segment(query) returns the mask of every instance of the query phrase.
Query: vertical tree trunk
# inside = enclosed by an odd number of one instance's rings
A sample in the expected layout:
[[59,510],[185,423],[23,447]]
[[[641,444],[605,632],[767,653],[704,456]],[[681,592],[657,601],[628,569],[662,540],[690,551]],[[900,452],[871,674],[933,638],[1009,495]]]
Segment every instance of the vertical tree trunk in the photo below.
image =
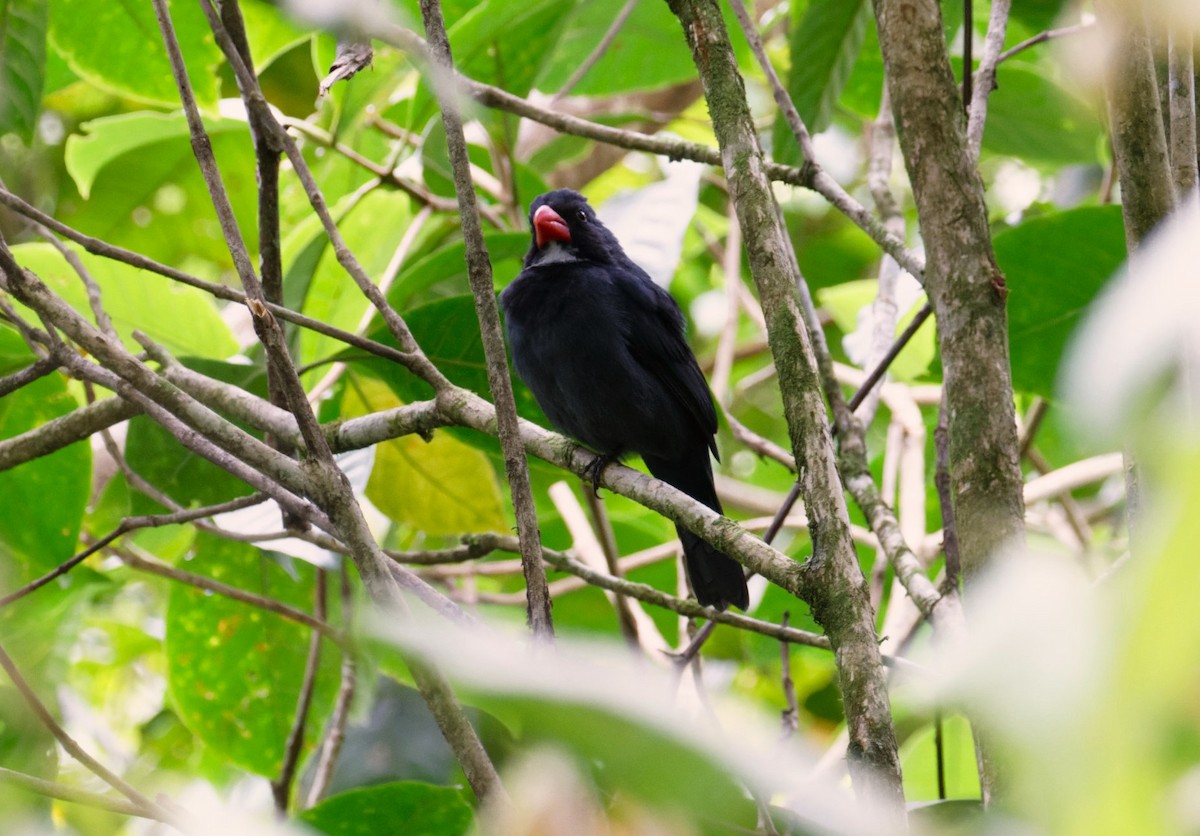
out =
[[795,270],[771,189],[745,91],[719,7],[714,0],[668,0],[681,22],[702,80],[727,179],[767,321],[770,347],[777,366],[793,451],[801,465],[800,483],[809,522],[814,554],[803,567],[805,596],[817,621],[825,628],[835,651],[849,735],[849,767],[858,791],[886,806],[894,816],[897,827],[902,827],[904,814],[900,769],[884,670],[866,584],[850,536],[848,514],[838,472],[812,344],[800,313]]
[[953,500],[965,580],[969,584],[1004,545],[1022,541],[1024,511],[1008,345],[1004,279],[994,260],[982,183],[968,151],[964,129],[963,105],[947,57],[939,4],[934,0],[875,0],[875,13],[899,138],[916,200],[922,237],[927,248],[926,289],[934,308],[945,379],[950,438],[949,461]]

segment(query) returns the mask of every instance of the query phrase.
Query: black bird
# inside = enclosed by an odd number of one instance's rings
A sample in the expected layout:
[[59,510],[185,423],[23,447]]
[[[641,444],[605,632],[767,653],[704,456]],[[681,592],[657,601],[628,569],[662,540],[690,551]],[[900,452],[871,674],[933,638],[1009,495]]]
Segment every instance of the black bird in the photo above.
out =
[[[600,222],[582,194],[564,188],[537,197],[529,208],[533,240],[521,273],[500,295],[515,368],[555,427],[601,454],[596,470],[625,453],[639,453],[653,475],[721,513],[708,453],[716,454],[717,418],[709,388],[684,335],[684,319],[678,304],[626,255],[613,234]],[[691,585],[699,602],[723,610],[730,605],[747,609],[748,592],[741,565],[694,534],[677,525]]]

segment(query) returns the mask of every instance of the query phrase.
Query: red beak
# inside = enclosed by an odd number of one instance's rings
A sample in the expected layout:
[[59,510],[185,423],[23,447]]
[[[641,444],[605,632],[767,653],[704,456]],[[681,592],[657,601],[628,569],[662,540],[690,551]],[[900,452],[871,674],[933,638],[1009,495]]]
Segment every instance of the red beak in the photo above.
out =
[[539,249],[545,246],[547,242],[556,241],[571,243],[571,233],[564,219],[548,205],[541,205],[534,214],[533,222],[536,244]]

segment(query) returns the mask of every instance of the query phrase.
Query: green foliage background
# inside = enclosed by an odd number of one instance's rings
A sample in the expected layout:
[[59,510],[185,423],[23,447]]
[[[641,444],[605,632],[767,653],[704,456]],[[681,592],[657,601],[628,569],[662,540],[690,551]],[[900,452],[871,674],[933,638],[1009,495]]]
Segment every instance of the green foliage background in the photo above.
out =
[[[309,630],[267,612],[135,571],[113,558],[97,556],[35,594],[0,609],[0,641],[50,705],[84,704],[96,739],[131,780],[173,794],[200,780],[223,796],[277,775],[298,694]],[[149,3],[99,4],[82,0],[7,0],[0,44],[0,173],[8,189],[80,231],[213,281],[236,284],[231,261],[198,170]],[[406,233],[412,240],[387,294],[429,356],[453,382],[488,396],[486,375],[456,217],[383,182],[331,143],[398,171],[432,196],[453,197],[441,123],[427,80],[403,53],[378,43],[372,68],[316,98],[336,43],[259,0],[241,0],[250,46],[267,96],[294,129],[347,243],[374,279],[385,273]],[[1053,403],[1038,451],[1052,469],[1102,449],[1071,432],[1071,418],[1056,400],[1056,381],[1070,335],[1126,255],[1119,208],[1104,204],[1098,187],[1107,158],[1102,100],[1073,84],[1054,51],[1037,47],[1004,62],[991,104],[980,167],[988,186],[997,259],[1007,278],[1015,397],[1022,408],[1037,396]],[[330,797],[298,816],[320,832],[467,832],[475,804],[436,738],[412,757],[371,772],[360,762],[381,740],[400,746],[430,737],[431,719],[414,706],[380,726],[382,680],[411,684],[387,647],[365,641],[355,648],[359,679],[352,723],[371,739],[351,743]],[[808,125],[846,150],[845,185],[867,200],[861,138],[878,113],[884,73],[868,0],[793,0],[762,19],[770,51]],[[380,446],[365,493],[383,515],[387,546],[412,549],[453,546],[462,535],[509,529],[513,518],[498,445],[491,437],[453,428]],[[0,592],[15,589],[47,572],[133,514],[162,510],[118,473],[101,478],[87,442],[0,474]],[[599,41],[624,0],[454,1],[443,5],[459,70],[521,96],[557,91]],[[235,329],[224,303],[158,276],[80,252],[126,345],[138,329],[193,367],[262,395],[261,350]],[[649,94],[693,86],[665,121],[668,132],[715,145],[683,35],[665,3],[641,1],[609,49],[573,90],[596,120],[620,125],[639,121]],[[594,154],[595,143],[569,135],[526,146],[516,116],[474,108],[473,161],[486,176],[478,194],[502,221],[484,227],[499,290],[516,275],[528,243],[522,208]],[[802,269],[831,321],[826,335],[837,360],[850,362],[842,342],[873,297],[880,252],[850,221],[796,188],[778,190]],[[609,802],[627,784],[656,779],[619,758],[613,730],[636,734],[605,710],[582,711],[548,695],[530,704],[479,695],[476,718],[502,767],[521,744],[546,738],[576,754]],[[175,0],[171,12],[242,233],[256,246],[254,153],[232,79],[196,3]],[[315,568],[274,552],[175,525],[131,533],[122,547],[302,609],[312,609]],[[285,168],[281,194],[286,304],[326,322],[385,341],[385,331],[340,269],[297,181]],[[322,420],[349,418],[425,398],[430,391],[408,373],[306,330],[288,334],[310,388],[338,361],[348,366],[322,407]],[[726,193],[716,177],[703,179],[671,288],[692,321],[692,343],[703,363],[711,363],[717,340],[696,312],[724,285],[718,253],[728,234]],[[148,418],[131,420],[123,445],[133,471],[187,507],[246,494],[247,486],[183,450]],[[758,634],[722,629],[705,652],[726,691],[767,713],[784,708],[778,643]],[[69,784],[95,783],[58,752],[6,679],[0,682],[0,766]],[[799,738],[817,748],[833,745],[844,725],[829,652],[795,646],[790,659],[799,707]],[[777,391],[762,378],[771,361],[743,316],[731,414],[756,432],[780,442],[787,438]],[[0,830],[25,820],[78,833],[135,832],[123,817],[39,797],[0,781]],[[1123,744],[1157,780],[1173,782],[1197,759],[1196,722],[1169,698],[1153,717],[1131,702],[1096,714],[1096,722],[1182,724],[1177,751]],[[93,394],[56,373],[0,399],[0,438],[14,438],[82,405]],[[932,708],[900,697],[895,707],[910,802],[936,800]],[[64,257],[7,211],[0,224],[19,259],[80,311],[88,311],[84,289]],[[555,600],[554,623],[564,635],[617,639],[617,618],[599,590],[585,587]],[[721,472],[777,502],[791,481],[784,468],[746,452],[723,425]],[[799,155],[730,16],[740,62],[768,151],[793,164]],[[619,496],[605,500],[623,555],[673,537],[668,521]],[[575,184],[597,201],[661,180],[658,161],[633,153]],[[951,800],[977,796],[971,736],[953,713],[945,726]],[[929,324],[892,370],[901,384],[937,384],[941,371]],[[541,531],[548,547],[568,549],[571,539],[546,491],[563,474],[531,460]],[[522,607],[485,603],[522,590],[519,573],[475,578],[481,613],[519,629]],[[305,758],[332,710],[342,650],[325,643]],[[715,821],[753,827],[753,813],[721,777],[720,791],[690,828],[719,831]],[[1015,3],[1006,46],[1054,24],[1071,3]],[[751,614],[815,630],[805,606],[772,587]],[[665,776],[696,766],[683,745],[650,737],[638,750]],[[1085,560],[1096,571],[1124,545],[1124,532],[1110,509]],[[0,375],[12,374],[36,360],[13,327],[0,326]],[[1151,795],[1101,778],[1065,793],[1070,800],[1101,784],[1123,816]],[[1131,631],[1149,630],[1158,604],[1194,609],[1157,586],[1128,615]],[[629,577],[674,592],[677,572],[669,560],[635,570]],[[687,781],[664,781],[646,804],[664,810],[696,790]],[[946,36],[961,64],[962,4],[945,3]],[[1066,803],[1045,800],[1020,811],[1054,829]],[[883,409],[869,432],[878,477],[890,415]],[[1141,674],[1137,659],[1118,650],[1127,665],[1103,683],[1119,691]],[[667,642],[680,640],[678,618],[650,612]],[[750,500],[729,503],[731,515],[744,519],[771,513]],[[809,554],[802,528],[780,542],[799,561]],[[546,424],[528,392],[517,386],[522,416]],[[1161,685],[1174,696],[1195,690],[1195,675]],[[1167,659],[1191,644],[1167,625],[1178,644],[1156,644]],[[1036,187],[1016,199],[1008,185],[1019,176]],[[901,194],[905,222],[917,229],[912,197]],[[415,2],[394,9],[410,25],[419,20]],[[1194,475],[1174,473],[1183,494],[1195,494]],[[940,527],[930,478],[928,531]],[[977,3],[975,37],[982,38],[987,4]],[[1172,541],[1162,548],[1171,561],[1188,545]],[[1064,552],[1049,536],[1035,535],[1036,545]],[[922,410],[930,441],[937,409]],[[862,564],[870,571],[875,551],[862,546]]]

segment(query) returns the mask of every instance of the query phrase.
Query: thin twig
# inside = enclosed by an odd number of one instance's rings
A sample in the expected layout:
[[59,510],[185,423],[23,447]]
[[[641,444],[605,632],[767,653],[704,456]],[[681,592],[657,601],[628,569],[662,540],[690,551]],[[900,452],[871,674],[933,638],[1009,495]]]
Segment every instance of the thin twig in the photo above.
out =
[[[622,577],[615,535],[613,528],[602,501],[595,490],[586,488],[583,492],[591,516],[596,539],[609,573],[615,577]],[[627,642],[634,646],[639,646],[639,629],[630,604],[623,596],[616,594],[614,600],[621,632]]]
[[1078,24],[1056,29],[1046,30],[1023,41],[1000,53],[997,63],[1005,61],[1034,46],[1051,40],[1076,34],[1088,30],[1095,25],[1093,21],[1086,21]]
[[46,706],[37,696],[4,648],[0,645],[0,664],[29,707],[38,719],[70,755],[107,784],[122,794],[142,811],[140,815],[179,826],[180,817],[141,793],[90,755],[57,721]]
[[6,782],[46,797],[84,805],[93,808],[130,816],[146,818],[153,818],[150,811],[140,805],[109,795],[93,792],[32,776],[0,766],[0,782]]
[[856,410],[869,393],[882,378],[891,364],[932,313],[932,305],[927,302],[917,313],[907,327],[896,339],[887,353],[870,372],[867,377],[847,403],[847,409],[852,413]]
[[[790,648],[786,642],[780,642],[781,666],[781,689],[784,695],[786,707],[781,713],[782,738],[786,739],[794,735],[798,728],[799,722],[799,710],[795,688],[795,684],[791,674],[791,659]],[[785,611],[781,619],[781,626],[786,629],[790,618],[790,613]]]
[[432,57],[433,85],[440,102],[464,239],[468,272],[486,360],[488,381],[495,409],[499,437],[516,518],[528,598],[527,619],[535,637],[545,640],[551,639],[554,633],[550,599],[540,551],[541,539],[526,460],[520,440],[517,413],[497,305],[490,262],[480,223],[462,120],[452,89],[441,80],[453,76],[454,64],[440,6],[437,0],[421,0],[420,6]]
[[[964,101],[968,108],[968,124],[967,131],[968,149],[974,160],[979,158],[987,113],[989,96],[996,87],[996,69],[1001,59],[1010,8],[1012,0],[992,0],[987,34],[978,70],[974,73],[975,83],[973,95],[970,86],[972,75],[969,57],[964,58],[964,86],[966,90]],[[973,27],[968,21],[965,34],[967,45],[973,40]],[[964,0],[966,9],[971,10],[971,0]]]
[[[428,188],[397,173],[393,166],[382,165],[371,160],[344,143],[338,142],[335,137],[306,120],[285,117],[282,124],[297,131],[314,140],[316,144],[331,149],[375,176],[379,181],[396,187],[424,206],[442,212],[457,213],[458,209],[456,202],[432,193]],[[482,206],[479,213],[498,229],[508,229],[507,225],[493,207]]]
[[[279,774],[270,784],[277,813],[282,817],[287,814],[291,789],[302,750],[320,663],[322,638],[320,632],[312,631],[298,701],[293,721],[284,748],[284,755]],[[317,568],[314,592],[314,618],[327,621],[327,572]]]
[[[342,649],[341,675],[339,689],[325,736],[320,748],[320,753],[304,807],[309,808],[318,803],[325,794],[334,773],[345,737],[345,730],[356,689],[357,677],[357,665],[354,647]],[[345,624],[353,623],[354,597],[346,565],[342,564],[340,575],[341,603],[341,614]]]
[[251,495],[220,504],[159,515],[128,517],[123,519],[115,529],[43,576],[0,598],[0,609],[65,574],[88,557],[129,532],[146,528],[185,523],[221,513],[248,507],[262,502],[266,498],[261,495]]
[[58,363],[49,357],[45,357],[38,360],[20,371],[0,378],[0,397],[3,397],[50,374],[58,368]]

